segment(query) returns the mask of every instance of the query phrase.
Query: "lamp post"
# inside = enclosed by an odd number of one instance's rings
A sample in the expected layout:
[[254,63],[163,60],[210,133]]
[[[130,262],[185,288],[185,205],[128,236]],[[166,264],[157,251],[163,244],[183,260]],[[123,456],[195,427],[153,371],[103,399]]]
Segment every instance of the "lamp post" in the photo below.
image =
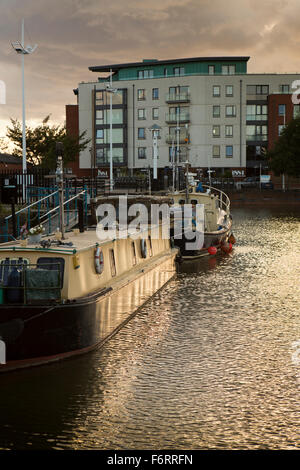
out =
[[157,166],[158,148],[158,142],[157,142],[160,129],[162,128],[156,124],[153,125],[153,126],[148,129],[152,132],[153,152],[153,179],[157,179]]
[[179,122],[180,108],[181,107],[177,106],[176,113],[177,122],[176,131],[177,142],[176,153],[176,164],[175,162],[176,168],[176,185],[178,191],[179,189],[179,164],[180,144],[180,130]]
[[118,90],[112,87],[112,70],[110,70],[110,81],[109,85],[107,82],[106,86],[106,90],[110,95],[110,191],[112,191],[114,186],[113,175],[113,162],[112,141],[112,95],[113,93],[117,93]]
[[28,45],[25,49],[24,40],[24,18],[22,21],[21,42],[17,41],[17,42],[12,43],[12,46],[18,54],[21,54],[22,62],[21,60],[22,66],[22,156],[23,184],[23,198],[25,201],[26,197],[24,179],[26,176],[27,169],[26,154],[26,134],[25,111],[25,95],[24,72],[24,56],[33,53],[37,47],[36,43],[34,46]]

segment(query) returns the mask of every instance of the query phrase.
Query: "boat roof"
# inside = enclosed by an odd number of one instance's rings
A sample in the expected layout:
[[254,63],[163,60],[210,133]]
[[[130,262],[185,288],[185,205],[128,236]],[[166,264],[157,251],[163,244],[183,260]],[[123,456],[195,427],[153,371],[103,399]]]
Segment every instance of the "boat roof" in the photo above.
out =
[[[5,253],[8,252],[30,252],[53,253],[65,255],[72,255],[83,251],[110,243],[119,239],[124,239],[130,237],[135,238],[131,234],[126,231],[121,229],[117,229],[111,232],[107,231],[108,236],[106,240],[101,240],[97,234],[96,227],[91,227],[81,233],[76,229],[67,233],[66,231],[64,240],[58,240],[55,234],[48,236],[43,236],[41,242],[45,241],[44,247],[41,243],[31,244],[24,244],[24,240],[15,240],[3,243],[0,244],[0,258],[1,256],[1,252]],[[47,245],[47,241],[52,242]],[[148,230],[148,227],[143,230]]]

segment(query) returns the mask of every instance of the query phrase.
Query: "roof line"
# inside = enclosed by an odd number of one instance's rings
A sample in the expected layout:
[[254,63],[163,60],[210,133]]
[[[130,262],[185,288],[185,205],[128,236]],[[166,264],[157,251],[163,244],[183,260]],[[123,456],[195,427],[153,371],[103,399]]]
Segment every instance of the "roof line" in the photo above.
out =
[[232,56],[216,57],[210,56],[212,57],[198,57],[175,59],[158,60],[154,59],[137,62],[118,64],[112,64],[96,66],[89,66],[89,70],[97,72],[101,71],[106,72],[111,70],[115,72],[116,71],[122,68],[134,67],[141,66],[147,66],[167,64],[174,63],[179,63],[211,61],[248,61],[250,58],[250,56]]

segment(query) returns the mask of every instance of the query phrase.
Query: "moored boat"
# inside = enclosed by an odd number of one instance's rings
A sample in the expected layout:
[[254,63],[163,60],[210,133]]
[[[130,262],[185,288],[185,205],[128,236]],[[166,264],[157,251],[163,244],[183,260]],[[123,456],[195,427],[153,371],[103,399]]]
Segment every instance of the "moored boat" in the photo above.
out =
[[[236,242],[232,230],[232,218],[230,210],[230,199],[224,192],[216,188],[209,186],[198,184],[198,186],[194,185],[187,185],[187,190],[174,192],[168,195],[172,198],[173,205],[181,215],[182,223],[178,224],[174,223],[173,233],[174,243],[179,249],[178,258],[179,261],[192,260],[208,255],[213,255],[220,251],[228,253],[232,250],[232,245]],[[199,228],[196,221],[196,215],[199,207],[203,209],[201,218],[203,222]],[[193,209],[187,218],[189,223],[185,225],[185,207],[189,206]],[[174,215],[177,213],[175,209]],[[190,242],[194,239],[194,243]]]
[[[87,352],[102,344],[118,331],[146,301],[172,278],[176,271],[175,260],[177,249],[171,246],[170,240],[162,237],[152,238],[150,228],[135,237],[127,234],[101,242],[97,237],[95,228],[91,228],[81,233],[77,230],[65,234],[65,238],[60,240],[54,235],[37,244],[29,244],[22,240],[0,244],[0,373],[52,362]],[[162,230],[159,225],[158,234]]]

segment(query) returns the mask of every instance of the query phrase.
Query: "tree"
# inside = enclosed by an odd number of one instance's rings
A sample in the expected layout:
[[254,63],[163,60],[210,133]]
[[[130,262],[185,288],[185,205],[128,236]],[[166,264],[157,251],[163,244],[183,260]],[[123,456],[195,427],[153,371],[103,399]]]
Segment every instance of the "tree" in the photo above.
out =
[[[50,116],[47,116],[40,125],[34,128],[30,127],[26,127],[26,150],[27,162],[37,166],[49,169],[56,169],[56,142],[62,142],[64,147],[63,161],[65,165],[69,162],[74,161],[77,154],[86,148],[90,140],[85,139],[86,131],[80,134],[78,139],[67,134],[65,126],[60,126],[56,125],[50,126],[48,123]],[[13,154],[20,157],[22,156],[22,132],[21,123],[16,119],[11,119],[11,127],[7,127],[7,133],[6,137],[14,144]]]
[[285,174],[292,176],[300,176],[300,117],[297,117],[288,123],[284,128],[275,144],[273,149],[267,153],[267,157],[269,160],[270,169],[273,170],[276,175]]

